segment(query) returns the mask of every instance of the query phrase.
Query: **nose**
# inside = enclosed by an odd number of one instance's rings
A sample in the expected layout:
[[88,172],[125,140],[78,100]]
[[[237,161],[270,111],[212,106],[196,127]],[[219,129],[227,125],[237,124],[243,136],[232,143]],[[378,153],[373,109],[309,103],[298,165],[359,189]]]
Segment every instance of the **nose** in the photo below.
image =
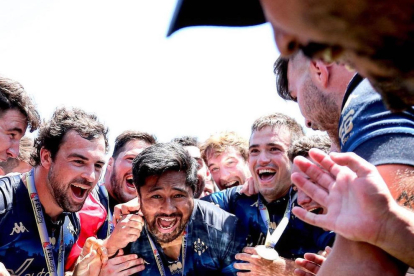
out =
[[162,206],[162,211],[167,214],[171,214],[175,212],[176,212],[176,207],[171,199],[171,198],[168,197],[163,201]]
[[97,179],[96,174],[95,167],[93,164],[90,166],[85,166],[85,169],[83,173],[82,172],[82,177],[87,180],[87,181],[91,183],[95,183],[96,179]]
[[224,166],[220,168],[220,174],[219,179],[222,181],[227,182],[228,178],[231,176],[231,172],[225,167]]
[[308,128],[312,128],[312,122],[309,120],[305,118],[305,124]]
[[266,151],[262,151],[259,156],[258,161],[259,165],[264,165],[269,163],[270,162],[270,158],[267,156],[267,152]]
[[283,56],[290,56],[297,52],[299,49],[299,43],[297,38],[293,35],[281,30],[274,30],[275,34],[275,40],[280,53]]
[[14,140],[11,142],[11,146],[7,149],[7,156],[13,158],[17,158],[19,153],[19,149],[20,141],[18,140]]
[[312,201],[310,197],[308,197],[305,193],[298,189],[297,196],[297,201],[299,205],[303,207],[304,206],[308,204]]

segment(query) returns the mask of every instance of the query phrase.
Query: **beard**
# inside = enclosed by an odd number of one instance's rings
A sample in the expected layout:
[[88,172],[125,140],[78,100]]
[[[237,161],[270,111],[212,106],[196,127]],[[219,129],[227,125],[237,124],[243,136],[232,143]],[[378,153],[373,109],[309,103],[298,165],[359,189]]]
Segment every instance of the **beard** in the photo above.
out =
[[129,201],[136,197],[137,196],[130,196],[129,194],[127,195],[123,189],[123,178],[117,178],[117,172],[116,167],[114,167],[110,178],[110,184],[112,188],[112,192],[114,197],[118,202],[119,203],[124,203]]
[[[55,172],[53,164],[49,171],[47,176],[48,182],[50,186],[51,192],[52,195],[59,207],[63,209],[63,211],[68,212],[75,212],[79,211],[83,206],[84,202],[88,196],[85,196],[85,200],[82,203],[72,202],[70,195],[69,197],[71,187],[71,183],[77,183],[92,186],[94,184],[88,181],[83,178],[79,177],[73,179],[68,183],[63,183],[59,180],[62,179],[57,172]],[[91,190],[85,191],[87,194]]]

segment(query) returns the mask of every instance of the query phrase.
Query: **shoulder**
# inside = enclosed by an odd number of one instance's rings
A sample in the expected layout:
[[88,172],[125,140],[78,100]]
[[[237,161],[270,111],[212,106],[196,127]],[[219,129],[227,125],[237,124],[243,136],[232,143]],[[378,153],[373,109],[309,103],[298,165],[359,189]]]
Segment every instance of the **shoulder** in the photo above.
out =
[[223,210],[211,203],[200,200],[194,200],[194,210],[193,219],[196,223],[201,222],[219,231],[227,232],[231,232],[235,226],[238,219],[234,215],[227,212]]
[[14,194],[15,194],[19,186],[21,181],[20,176],[20,174],[15,174],[6,176],[0,178],[0,214],[4,213],[5,211],[10,209],[12,206]]

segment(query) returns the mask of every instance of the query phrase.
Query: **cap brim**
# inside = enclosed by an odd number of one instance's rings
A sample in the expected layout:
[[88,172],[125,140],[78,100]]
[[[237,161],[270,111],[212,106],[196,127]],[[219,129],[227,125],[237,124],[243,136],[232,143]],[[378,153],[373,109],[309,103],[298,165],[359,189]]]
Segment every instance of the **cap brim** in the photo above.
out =
[[182,28],[193,26],[249,26],[261,24],[266,22],[259,0],[178,0],[176,7],[167,35],[169,36],[176,31]]

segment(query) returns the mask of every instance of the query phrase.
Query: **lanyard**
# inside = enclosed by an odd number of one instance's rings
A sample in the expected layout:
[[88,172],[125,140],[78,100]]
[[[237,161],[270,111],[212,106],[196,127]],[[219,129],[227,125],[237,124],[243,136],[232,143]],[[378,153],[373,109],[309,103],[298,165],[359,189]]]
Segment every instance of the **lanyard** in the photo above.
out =
[[[107,202],[107,223],[108,221],[107,233],[106,237],[109,237],[112,232],[113,232],[114,228],[113,219],[113,215],[110,207],[110,203],[109,194],[106,188],[107,187],[103,187],[99,186],[98,189],[102,191],[104,194],[105,198]],[[98,185],[100,185],[99,183]]]
[[[150,243],[152,250],[155,259],[161,276],[165,276],[166,275],[163,263],[160,255],[147,229],[148,228],[145,228],[147,233],[148,239]],[[186,254],[187,241],[188,227],[188,223],[182,239],[181,259],[182,257],[182,275],[184,275],[185,262]]]
[[42,208],[37,191],[35,186],[34,175],[34,170],[32,169],[26,176],[27,187],[38,229],[39,234],[41,241],[48,270],[51,276],[63,276],[64,270],[64,252],[63,225],[60,228],[59,254],[58,255],[58,269],[57,271],[54,259],[52,246],[50,243]]
[[258,205],[261,216],[268,230],[266,239],[265,243],[266,247],[270,247],[274,248],[274,247],[280,238],[287,226],[290,218],[292,206],[292,201],[296,200],[297,194],[295,194],[292,199],[291,194],[292,188],[290,188],[289,193],[289,201],[286,207],[286,209],[283,217],[279,224],[273,232],[274,233],[270,234],[271,223],[269,213],[267,208],[263,203],[260,198],[259,196],[258,199]]

